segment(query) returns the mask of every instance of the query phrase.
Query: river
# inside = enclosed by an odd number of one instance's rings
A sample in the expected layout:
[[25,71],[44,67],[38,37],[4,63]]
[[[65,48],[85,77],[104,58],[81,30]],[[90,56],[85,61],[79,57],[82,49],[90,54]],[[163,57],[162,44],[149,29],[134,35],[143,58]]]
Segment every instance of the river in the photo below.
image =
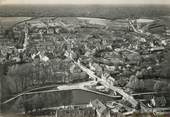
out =
[[76,105],[87,104],[96,99],[98,99],[103,102],[109,101],[113,100],[113,98],[95,93],[93,92],[86,91],[84,90],[77,89],[73,90],[63,91],[56,92],[39,94],[25,95],[18,98],[4,105],[2,105],[2,112],[9,113],[9,112],[12,113],[14,112],[15,113],[32,110],[34,109],[38,109],[51,107],[55,107],[65,105]]

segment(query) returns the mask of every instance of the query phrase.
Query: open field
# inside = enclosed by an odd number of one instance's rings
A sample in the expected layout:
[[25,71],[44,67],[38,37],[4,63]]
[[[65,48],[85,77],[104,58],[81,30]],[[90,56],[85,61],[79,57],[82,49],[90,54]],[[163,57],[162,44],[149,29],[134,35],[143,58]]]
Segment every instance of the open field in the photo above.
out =
[[54,5],[50,6],[46,5],[15,5],[13,6],[5,5],[0,7],[0,16],[14,16],[12,17],[20,16],[31,17],[48,16],[61,17],[66,16],[66,17],[70,16],[75,17],[95,17],[112,19],[125,18],[130,17],[128,16],[145,17],[155,17],[166,16],[170,15],[169,10],[170,12],[170,6],[166,5]]

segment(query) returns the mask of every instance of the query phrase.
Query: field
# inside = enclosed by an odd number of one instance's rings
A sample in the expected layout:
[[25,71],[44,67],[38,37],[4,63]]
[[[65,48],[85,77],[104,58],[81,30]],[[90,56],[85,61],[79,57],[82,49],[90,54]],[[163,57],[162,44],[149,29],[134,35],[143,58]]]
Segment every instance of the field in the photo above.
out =
[[0,7],[0,16],[14,16],[12,17],[19,16],[33,17],[46,16],[52,16],[56,17],[65,16],[67,17],[70,16],[91,17],[95,17],[112,19],[125,18],[130,17],[128,16],[143,17],[155,17],[166,16],[170,15],[170,6],[166,5],[132,5],[134,6],[130,5],[54,5],[50,6],[46,5],[21,5],[9,6],[5,5]]

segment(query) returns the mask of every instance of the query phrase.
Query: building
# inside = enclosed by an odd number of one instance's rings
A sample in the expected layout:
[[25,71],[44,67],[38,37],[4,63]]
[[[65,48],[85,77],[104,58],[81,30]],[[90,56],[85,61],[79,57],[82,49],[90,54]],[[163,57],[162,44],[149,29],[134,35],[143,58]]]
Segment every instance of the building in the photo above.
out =
[[100,101],[97,99],[91,102],[92,106],[96,109],[97,115],[97,117],[110,117],[110,113],[105,105],[106,104],[104,104]]

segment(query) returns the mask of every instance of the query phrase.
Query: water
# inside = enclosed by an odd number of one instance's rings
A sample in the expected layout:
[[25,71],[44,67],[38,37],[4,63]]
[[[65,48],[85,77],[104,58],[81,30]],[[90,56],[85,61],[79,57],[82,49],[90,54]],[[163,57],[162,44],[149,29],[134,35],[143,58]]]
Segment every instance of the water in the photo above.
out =
[[72,100],[72,104],[78,105],[76,104],[80,105],[78,104],[85,104],[89,103],[89,102],[94,100],[97,99],[98,99],[104,102],[108,101],[113,100],[112,98],[101,95],[86,91],[82,90],[73,90],[72,93],[73,97]]
[[65,105],[74,105],[89,104],[91,100],[92,101],[96,99],[98,99],[102,101],[103,102],[109,101],[113,100],[113,98],[102,95],[97,94],[95,93],[82,90],[77,89],[77,90],[62,91],[58,92],[46,93],[40,94],[26,95],[18,98],[8,103],[3,105],[2,108],[2,112],[9,113],[16,113],[30,110],[37,109],[52,107],[55,107]]

